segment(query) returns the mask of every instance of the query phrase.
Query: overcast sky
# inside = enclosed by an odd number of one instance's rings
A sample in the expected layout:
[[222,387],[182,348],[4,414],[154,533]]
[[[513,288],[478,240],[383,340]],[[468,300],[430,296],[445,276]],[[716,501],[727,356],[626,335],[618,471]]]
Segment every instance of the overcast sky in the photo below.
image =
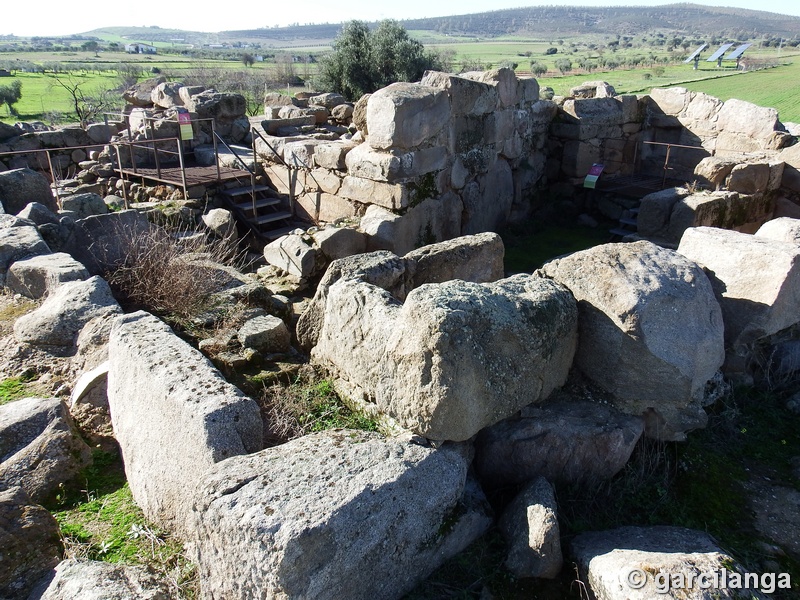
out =
[[[80,33],[107,26],[155,26],[196,31],[218,31],[312,23],[339,22],[357,19],[369,21],[390,18],[398,19],[441,16],[471,13],[522,6],[535,6],[520,0],[436,0],[409,0],[388,3],[372,0],[346,0],[340,3],[329,0],[303,0],[299,2],[265,2],[261,0],[238,0],[229,4],[210,3],[205,11],[199,3],[181,2],[120,2],[103,3],[67,2],[60,0],[40,0],[29,3],[22,0],[4,0],[0,16],[0,34],[12,34],[20,36],[47,35],[62,35]],[[796,0],[710,0],[697,4],[744,7],[800,17],[800,3]],[[601,0],[560,0],[548,4],[588,6],[628,5],[649,6],[675,3],[670,1],[648,0],[632,2]]]

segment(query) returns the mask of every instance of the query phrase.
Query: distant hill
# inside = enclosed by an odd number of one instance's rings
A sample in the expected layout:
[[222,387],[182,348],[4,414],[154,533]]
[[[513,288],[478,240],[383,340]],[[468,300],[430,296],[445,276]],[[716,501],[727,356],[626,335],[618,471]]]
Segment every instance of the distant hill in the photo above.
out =
[[[469,14],[400,21],[409,30],[427,31],[452,36],[491,37],[514,35],[541,37],[545,39],[591,34],[616,35],[631,35],[647,33],[672,33],[684,35],[715,35],[731,39],[749,39],[763,37],[780,37],[788,39],[800,39],[800,18],[770,12],[683,3],[651,7],[622,6],[610,7],[536,6]],[[92,36],[112,35],[139,41],[170,42],[178,38],[192,44],[254,41],[276,46],[325,44],[333,40],[341,28],[341,23],[225,31],[214,34],[147,27],[109,27],[86,33]]]

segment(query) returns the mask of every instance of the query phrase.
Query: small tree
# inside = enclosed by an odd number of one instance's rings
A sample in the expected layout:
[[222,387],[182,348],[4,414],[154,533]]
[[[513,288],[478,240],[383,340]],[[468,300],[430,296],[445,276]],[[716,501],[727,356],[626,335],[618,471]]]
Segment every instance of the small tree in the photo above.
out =
[[555,47],[550,47],[546,49],[544,53],[546,55],[552,55],[557,53],[558,51],[559,50]]
[[88,92],[84,89],[86,82],[81,81],[70,73],[64,75],[57,75],[53,77],[57,85],[66,90],[71,99],[76,116],[82,125],[92,122],[95,117],[105,111],[114,108],[114,103],[118,98],[118,94],[108,89],[96,89]]
[[250,53],[245,53],[241,55],[241,60],[244,65],[248,67],[252,67],[252,66],[255,62],[255,57]]
[[536,61],[531,61],[530,66],[531,73],[535,76],[539,77],[543,75],[548,71],[548,67],[544,64],[540,63]]
[[562,75],[572,70],[572,63],[569,59],[565,58],[560,58],[562,59],[558,59],[554,62],[554,66],[560,71]]
[[4,104],[6,105],[9,116],[17,116],[18,114],[13,105],[21,99],[22,91],[21,93],[22,82],[18,79],[16,79],[7,86],[0,86],[0,105]]

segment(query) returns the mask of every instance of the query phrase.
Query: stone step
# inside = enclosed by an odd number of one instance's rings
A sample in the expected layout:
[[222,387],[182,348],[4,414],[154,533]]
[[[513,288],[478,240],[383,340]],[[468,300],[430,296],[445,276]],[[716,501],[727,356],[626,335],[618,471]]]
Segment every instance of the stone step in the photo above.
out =
[[266,231],[262,232],[263,237],[270,240],[274,240],[285,235],[290,233],[296,229],[296,226],[288,226],[280,228]]
[[234,188],[223,190],[222,193],[230,197],[241,196],[239,195],[249,194],[254,191],[257,192],[271,191],[273,189],[268,186],[264,185],[258,185],[254,186],[247,186],[238,188]]
[[235,204],[238,209],[242,211],[253,211],[253,210],[277,205],[281,203],[281,198],[259,198],[254,202],[250,201],[246,201]]
[[638,226],[637,220],[635,218],[621,217],[619,220],[620,224],[636,227]]
[[279,211],[281,212],[272,213],[267,215],[263,215],[259,216],[251,221],[257,224],[257,225],[261,225],[272,222],[290,218],[292,217],[292,213],[287,211]]

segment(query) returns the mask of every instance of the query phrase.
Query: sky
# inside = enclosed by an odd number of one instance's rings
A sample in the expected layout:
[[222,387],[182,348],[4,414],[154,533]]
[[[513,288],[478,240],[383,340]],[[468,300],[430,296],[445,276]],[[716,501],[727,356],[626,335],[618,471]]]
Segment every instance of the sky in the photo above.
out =
[[[98,3],[91,8],[93,3],[65,2],[61,0],[39,0],[29,5],[23,1],[6,0],[0,15],[0,35],[35,36],[67,35],[110,26],[155,26],[207,32],[314,23],[335,23],[355,19],[371,21],[387,18],[399,19],[443,16],[481,12],[522,6],[551,5],[601,6],[622,5],[651,6],[675,3],[671,1],[643,0],[635,2],[600,0],[563,0],[528,4],[523,0],[435,0],[407,0],[387,3],[373,0],[349,0],[342,2],[327,0],[303,0],[299,2],[277,2],[267,3],[262,0],[238,0],[231,5],[231,10],[225,10],[222,5],[214,3],[209,10],[201,10],[199,3],[173,2]],[[708,0],[697,4],[749,8],[789,15],[800,16],[800,2],[793,0]]]

